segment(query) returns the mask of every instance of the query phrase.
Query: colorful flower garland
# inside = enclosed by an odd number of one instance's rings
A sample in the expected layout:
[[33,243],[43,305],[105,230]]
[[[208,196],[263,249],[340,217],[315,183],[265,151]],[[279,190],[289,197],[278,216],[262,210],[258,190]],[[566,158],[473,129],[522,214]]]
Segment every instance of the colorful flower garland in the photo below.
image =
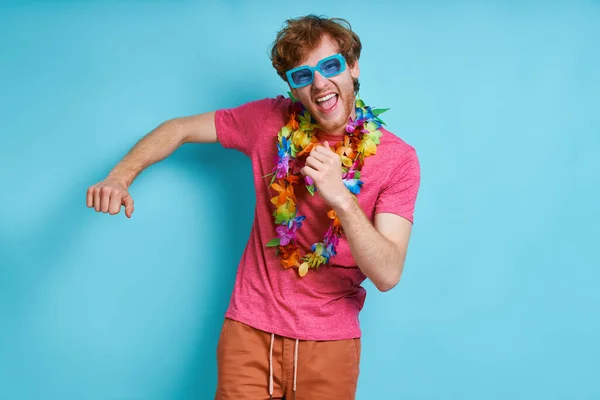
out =
[[[276,255],[281,257],[281,263],[284,268],[296,267],[301,277],[307,274],[309,268],[316,268],[329,262],[330,258],[336,255],[336,248],[343,233],[343,228],[333,209],[326,214],[332,221],[323,241],[315,243],[311,246],[311,251],[302,257],[296,243],[296,233],[306,217],[297,214],[297,200],[293,188],[303,182],[310,194],[314,195],[316,188],[310,176],[303,177],[300,171],[310,153],[319,142],[318,137],[319,126],[297,98],[296,99],[289,93],[292,103],[290,107],[289,122],[278,131],[277,146],[278,152],[277,163],[273,171],[270,186],[279,194],[270,200],[276,207],[274,213],[277,237],[267,243],[267,247],[277,247]],[[357,97],[355,105],[356,120],[349,119],[343,141],[337,143],[333,149],[341,158],[343,183],[354,196],[360,193],[363,183],[359,178],[366,157],[376,154],[376,147],[381,136],[380,127],[385,124],[379,117],[386,109],[372,109]]]

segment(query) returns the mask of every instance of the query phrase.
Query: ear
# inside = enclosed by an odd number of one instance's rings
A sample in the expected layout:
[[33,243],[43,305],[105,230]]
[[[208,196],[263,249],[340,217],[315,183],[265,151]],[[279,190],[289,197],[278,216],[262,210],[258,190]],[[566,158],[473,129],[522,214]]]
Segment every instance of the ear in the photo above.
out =
[[289,88],[290,87],[290,92],[291,92],[293,96],[297,99],[299,99],[299,98],[298,94],[297,89],[293,88],[291,88],[291,86],[289,86],[289,82],[288,85]]
[[360,71],[359,62],[357,59],[354,64],[350,69],[351,76],[355,79],[359,77]]

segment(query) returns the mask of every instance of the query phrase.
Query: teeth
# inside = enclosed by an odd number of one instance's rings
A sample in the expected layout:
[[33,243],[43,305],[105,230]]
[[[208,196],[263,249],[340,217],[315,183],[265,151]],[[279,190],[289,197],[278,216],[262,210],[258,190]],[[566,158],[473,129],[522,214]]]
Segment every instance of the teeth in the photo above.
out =
[[337,95],[333,94],[334,93],[330,94],[321,98],[316,99],[316,102],[319,103],[330,99],[336,96]]

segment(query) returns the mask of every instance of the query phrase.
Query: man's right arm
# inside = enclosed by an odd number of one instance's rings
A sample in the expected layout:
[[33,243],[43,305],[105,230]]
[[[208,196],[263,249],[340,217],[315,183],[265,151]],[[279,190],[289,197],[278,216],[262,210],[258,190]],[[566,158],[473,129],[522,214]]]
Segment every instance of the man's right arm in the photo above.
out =
[[98,212],[109,213],[113,215],[118,213],[124,204],[126,216],[130,218],[134,209],[133,200],[129,194],[128,189],[138,175],[146,168],[153,164],[166,158],[184,143],[217,143],[217,136],[213,111],[201,114],[169,120],[163,123],[139,141],[113,169],[104,180],[88,188],[86,202],[88,207],[93,208]]

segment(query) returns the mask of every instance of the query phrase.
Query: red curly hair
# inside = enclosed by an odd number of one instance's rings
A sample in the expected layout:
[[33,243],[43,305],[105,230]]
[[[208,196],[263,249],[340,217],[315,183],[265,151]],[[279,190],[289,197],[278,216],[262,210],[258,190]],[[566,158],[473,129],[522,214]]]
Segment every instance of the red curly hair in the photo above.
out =
[[[279,76],[287,83],[286,71],[295,67],[306,57],[308,53],[319,46],[322,36],[327,34],[337,41],[341,53],[350,67],[354,66],[360,55],[362,44],[357,34],[353,32],[349,23],[346,19],[321,17],[314,15],[309,15],[295,19],[286,20],[286,26],[278,32],[277,36],[272,46],[270,59]],[[360,87],[358,79],[354,79],[354,90],[356,94]]]

